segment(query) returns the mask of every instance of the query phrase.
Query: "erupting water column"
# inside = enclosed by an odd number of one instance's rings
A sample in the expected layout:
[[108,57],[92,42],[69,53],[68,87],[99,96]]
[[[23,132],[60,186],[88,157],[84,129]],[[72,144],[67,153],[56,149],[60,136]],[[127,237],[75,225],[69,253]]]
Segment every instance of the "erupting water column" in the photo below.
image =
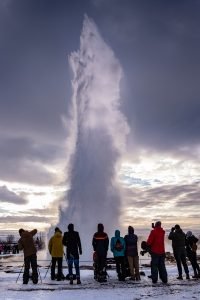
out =
[[71,222],[75,224],[75,230],[79,231],[83,246],[83,250],[84,258],[91,258],[92,252],[91,242],[93,233],[96,231],[97,223],[102,222],[105,227],[105,231],[110,234],[114,233],[115,228],[119,226],[120,202],[120,195],[116,181],[116,173],[117,165],[125,148],[128,126],[124,117],[120,110],[120,82],[122,75],[122,69],[111,48],[103,40],[94,22],[85,15],[83,27],[80,39],[80,50],[71,54],[69,60],[74,76],[72,83],[73,93],[72,100],[73,124],[71,129],[73,133],[74,146],[73,153],[70,159],[69,177],[70,183],[70,189],[66,196],[65,202],[61,207],[59,225],[67,230],[67,225]]

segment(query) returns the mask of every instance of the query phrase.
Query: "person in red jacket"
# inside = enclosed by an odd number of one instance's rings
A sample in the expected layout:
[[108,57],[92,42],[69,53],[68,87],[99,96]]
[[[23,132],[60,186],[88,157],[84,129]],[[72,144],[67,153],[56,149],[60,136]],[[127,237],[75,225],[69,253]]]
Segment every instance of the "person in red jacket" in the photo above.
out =
[[164,242],[165,232],[161,226],[161,222],[157,221],[153,227],[151,231],[147,240],[147,244],[150,248],[151,260],[151,271],[152,283],[156,283],[158,279],[158,274],[159,272],[159,276],[163,283],[167,283],[168,279],[167,278],[167,273],[165,265],[165,249]]

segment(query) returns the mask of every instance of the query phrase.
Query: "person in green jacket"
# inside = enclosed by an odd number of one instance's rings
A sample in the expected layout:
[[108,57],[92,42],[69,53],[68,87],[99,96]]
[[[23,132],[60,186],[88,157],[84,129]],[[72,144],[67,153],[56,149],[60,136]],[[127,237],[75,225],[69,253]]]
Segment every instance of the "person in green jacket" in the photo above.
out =
[[54,235],[50,238],[48,245],[49,252],[52,257],[51,270],[51,280],[55,280],[55,274],[56,262],[58,266],[58,270],[57,281],[60,281],[62,278],[62,269],[63,255],[62,232],[58,227],[57,228],[56,226]]

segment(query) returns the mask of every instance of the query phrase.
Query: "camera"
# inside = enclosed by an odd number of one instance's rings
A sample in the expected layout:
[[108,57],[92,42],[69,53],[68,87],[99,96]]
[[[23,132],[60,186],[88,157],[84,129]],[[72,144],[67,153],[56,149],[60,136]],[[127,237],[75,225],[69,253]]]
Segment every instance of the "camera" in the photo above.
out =
[[143,255],[145,254],[149,251],[141,250],[140,253],[141,256],[145,256]]
[[155,224],[153,222],[152,224],[152,228],[155,228]]
[[174,231],[175,229],[175,227],[173,227],[172,226],[171,231]]
[[140,254],[142,256],[144,256],[144,254],[149,253],[150,253],[150,246],[147,245],[146,241],[142,241],[141,244],[142,251],[141,249]]

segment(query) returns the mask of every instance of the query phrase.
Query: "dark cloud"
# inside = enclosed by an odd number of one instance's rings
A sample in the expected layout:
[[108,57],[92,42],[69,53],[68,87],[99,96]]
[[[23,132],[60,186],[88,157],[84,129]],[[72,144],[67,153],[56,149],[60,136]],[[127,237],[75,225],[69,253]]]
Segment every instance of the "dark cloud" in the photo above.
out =
[[24,199],[12,191],[11,191],[5,186],[1,186],[0,189],[0,198],[1,202],[10,203],[18,205],[23,205],[27,204],[28,201],[25,199]]
[[111,43],[123,66],[125,71],[125,85],[126,93],[124,96],[126,100],[124,109],[134,133],[133,137],[134,143],[140,143],[141,146],[148,148],[164,150],[196,145],[199,143],[198,129],[200,125],[199,112],[200,114],[200,89],[198,79],[200,76],[200,61],[199,57],[200,47],[200,21],[199,17],[200,7],[199,1],[186,1],[114,1],[115,5],[110,5],[110,2],[100,1],[98,8],[105,13],[103,21],[99,21],[104,31],[104,34]]
[[33,222],[42,223],[49,223],[50,221],[51,220],[47,217],[43,216],[37,216],[31,215],[31,219],[30,216],[24,216],[16,215],[14,216],[8,215],[6,216],[2,216],[0,220],[0,223],[18,223],[18,224],[22,222],[23,223]]
[[[196,0],[169,1],[151,0],[83,0],[59,0],[1,0],[0,5],[0,149],[0,180],[36,184],[54,184],[57,175],[47,170],[46,164],[53,166],[57,159],[65,158],[65,141],[71,130],[69,126],[64,127],[62,117],[68,117],[71,92],[71,75],[68,63],[68,55],[79,48],[79,40],[84,13],[93,18],[106,42],[112,47],[124,70],[124,78],[121,84],[122,108],[130,126],[129,145],[130,157],[136,161],[141,149],[145,147],[147,155],[160,152],[180,158],[180,164],[185,160],[199,161],[200,95],[199,79],[200,75],[200,2]],[[123,178],[131,184],[149,186],[148,190],[135,189],[127,199],[137,208],[160,205],[167,201],[173,201],[176,210],[197,206],[199,186],[192,185],[164,186],[157,188],[150,188],[150,181],[133,178]]]
[[188,207],[196,207],[200,206],[199,201],[200,183],[195,184],[186,184],[172,185],[168,185],[145,189],[134,187],[131,189],[126,189],[124,194],[125,200],[127,204],[127,210],[129,210],[131,205],[135,208],[147,208],[145,209],[156,207],[160,208],[166,203],[170,203],[176,212],[177,208],[184,211],[187,213]]

